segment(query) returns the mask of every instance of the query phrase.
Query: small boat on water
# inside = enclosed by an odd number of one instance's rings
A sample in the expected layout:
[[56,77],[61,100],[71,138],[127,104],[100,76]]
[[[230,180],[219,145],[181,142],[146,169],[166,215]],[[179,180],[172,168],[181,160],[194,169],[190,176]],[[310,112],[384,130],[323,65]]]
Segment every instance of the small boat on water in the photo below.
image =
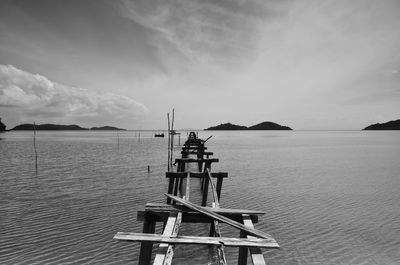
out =
[[157,134],[157,133],[153,136],[155,137],[159,137],[163,138],[164,137],[164,133]]

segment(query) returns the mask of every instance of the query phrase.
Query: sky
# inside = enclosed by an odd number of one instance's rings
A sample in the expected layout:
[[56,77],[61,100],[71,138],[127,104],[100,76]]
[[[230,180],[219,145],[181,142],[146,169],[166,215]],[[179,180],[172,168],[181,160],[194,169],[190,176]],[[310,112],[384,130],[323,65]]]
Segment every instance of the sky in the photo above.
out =
[[34,0],[0,0],[0,116],[9,129],[20,123],[44,123],[77,124],[86,127],[109,125],[130,129],[163,129],[167,127],[166,113],[175,108],[175,127],[180,129],[189,128],[201,129],[227,122],[249,126],[265,121],[271,121],[300,130],[359,130],[372,123],[400,119],[400,0],[247,0],[138,0]]

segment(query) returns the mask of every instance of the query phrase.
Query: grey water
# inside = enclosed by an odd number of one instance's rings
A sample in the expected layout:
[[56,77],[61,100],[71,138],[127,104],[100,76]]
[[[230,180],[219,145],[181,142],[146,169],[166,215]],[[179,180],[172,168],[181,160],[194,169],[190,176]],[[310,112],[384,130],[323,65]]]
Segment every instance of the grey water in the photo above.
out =
[[[212,167],[213,171],[228,172],[229,176],[224,182],[221,201],[221,207],[254,209],[266,211],[255,227],[274,236],[282,248],[262,251],[268,264],[400,264],[400,132],[390,131],[217,131],[200,131],[199,136],[204,139],[213,134],[206,147],[221,161]],[[132,242],[120,242],[112,239],[116,232],[141,232],[142,224],[136,221],[136,212],[142,209],[146,202],[164,202],[167,183],[165,176],[167,165],[167,138],[153,138],[153,132],[141,132],[140,140],[135,131],[113,132],[67,131],[39,131],[37,135],[38,169],[35,168],[32,132],[7,132],[0,135],[0,264],[137,264],[139,244]],[[178,246],[173,264],[207,264],[208,247]],[[182,227],[182,234],[207,234],[207,225]],[[237,248],[226,248],[228,264],[236,264]],[[240,236],[238,231],[223,224],[222,231],[224,236]],[[179,154],[180,147],[176,145],[175,154]],[[187,132],[182,132],[181,141],[185,138]],[[152,169],[148,174],[147,165]]]

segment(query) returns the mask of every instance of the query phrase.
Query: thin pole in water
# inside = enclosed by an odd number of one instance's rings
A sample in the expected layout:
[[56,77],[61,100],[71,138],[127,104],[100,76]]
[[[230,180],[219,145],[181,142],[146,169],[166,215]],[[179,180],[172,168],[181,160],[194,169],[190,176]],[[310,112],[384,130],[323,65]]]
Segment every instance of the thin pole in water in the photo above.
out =
[[35,167],[37,173],[37,156],[36,141],[36,126],[34,121],[33,125],[34,133],[33,141],[35,156]]
[[173,149],[174,133],[175,135],[174,128],[174,107],[172,111],[172,116],[171,131],[171,146],[170,163],[172,167],[173,155]]
[[170,170],[170,120],[169,113],[167,113],[168,129],[168,164],[167,162],[168,166],[168,173]]
[[117,132],[117,145],[119,151],[119,133],[118,128],[116,132]]

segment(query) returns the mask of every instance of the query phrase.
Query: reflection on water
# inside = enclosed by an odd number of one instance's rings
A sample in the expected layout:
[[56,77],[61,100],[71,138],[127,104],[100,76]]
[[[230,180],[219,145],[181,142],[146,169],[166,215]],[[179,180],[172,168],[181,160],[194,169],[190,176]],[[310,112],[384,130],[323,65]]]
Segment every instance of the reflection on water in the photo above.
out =
[[[400,264],[400,179],[397,174],[400,170],[400,136],[398,132],[204,132],[199,133],[204,139],[213,134],[213,139],[207,142],[209,148],[220,160],[213,171],[229,171],[229,177],[224,184],[221,205],[225,207],[249,208],[267,211],[256,227],[273,235],[281,245],[281,250],[268,250],[264,252],[268,264]],[[99,132],[39,132],[37,136],[38,170],[36,175],[31,132],[7,132],[1,135],[0,151],[0,264],[58,264],[62,263],[83,264],[117,264],[136,263],[139,244],[112,240],[113,235],[119,231],[141,231],[141,224],[136,221],[136,211],[142,209],[146,202],[163,202],[166,189],[165,171],[167,158],[166,138],[153,138],[152,132],[141,132],[139,143],[137,132]],[[205,264],[208,253],[208,247],[179,246],[173,264]],[[181,233],[206,235],[207,225],[183,226]],[[228,248],[228,263],[236,263],[237,249]],[[238,236],[238,231],[222,225],[223,235]],[[147,165],[151,165],[151,173],[147,172]]]

